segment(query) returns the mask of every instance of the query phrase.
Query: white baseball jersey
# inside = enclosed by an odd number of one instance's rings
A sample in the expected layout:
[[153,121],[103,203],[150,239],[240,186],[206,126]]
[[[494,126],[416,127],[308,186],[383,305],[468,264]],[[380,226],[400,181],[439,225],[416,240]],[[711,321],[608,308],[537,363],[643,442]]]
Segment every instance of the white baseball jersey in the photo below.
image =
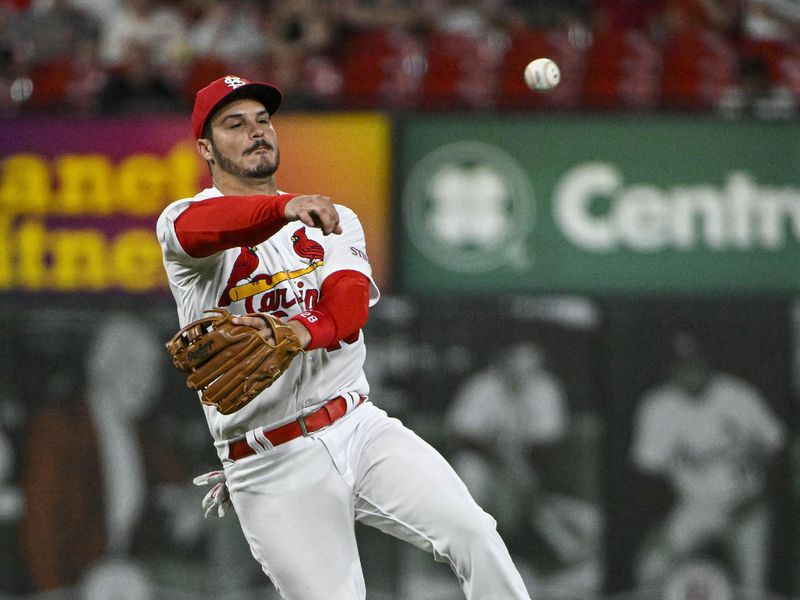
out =
[[[324,236],[320,229],[305,226],[301,221],[289,222],[273,236],[253,247],[231,248],[203,258],[189,256],[177,239],[174,223],[184,210],[193,203],[224,195],[215,188],[207,188],[192,198],[179,200],[166,207],[157,221],[157,231],[170,287],[176,303],[181,327],[201,317],[208,308],[222,306],[234,314],[265,312],[285,318],[313,308],[319,300],[322,282],[328,275],[341,270],[354,270],[370,278],[370,307],[378,301],[379,291],[373,280],[366,252],[363,230],[354,211],[336,204],[343,233]],[[283,424],[330,398],[349,393],[354,397],[368,394],[369,388],[363,370],[366,351],[362,332],[351,339],[344,340],[326,349],[312,350],[298,356],[280,378],[241,410],[229,415],[222,415],[214,407],[202,405],[221,459],[225,451],[225,440],[240,437],[255,427]]]
[[780,448],[784,438],[784,427],[772,414],[760,394],[753,386],[733,376],[717,374],[698,398],[691,398],[677,385],[666,383],[649,392],[643,399],[637,419],[636,434],[632,448],[634,463],[647,472],[669,474],[683,498],[704,501],[731,502],[760,492],[763,486],[763,460]]
[[[492,444],[505,444],[511,441],[520,444],[544,444],[556,441],[565,434],[567,425],[566,397],[560,382],[548,372],[541,370],[530,371],[519,389],[512,389],[505,378],[495,369],[488,369],[480,372],[471,378],[456,395],[445,419],[449,428],[460,435],[470,439]],[[493,398],[492,402],[487,402],[486,398]]]
[[[353,528],[357,520],[447,559],[468,599],[490,598],[527,599],[528,595],[492,519],[472,499],[461,480],[435,449],[370,402],[357,405],[358,396],[370,391],[363,370],[366,349],[360,332],[326,349],[312,350],[296,357],[288,370],[270,387],[237,412],[226,416],[205,405],[204,410],[224,471],[233,506],[252,553],[286,600],[365,600],[366,589]],[[205,310],[221,305],[234,313],[267,312],[286,318],[315,307],[325,277],[339,270],[355,270],[371,278],[370,306],[380,295],[372,279],[361,226],[352,210],[336,205],[343,233],[323,236],[321,231],[294,220],[254,247],[231,248],[204,258],[193,258],[181,247],[173,224],[190,204],[222,195],[215,189],[208,189],[193,197],[168,205],[156,224],[167,274],[182,326],[202,316]],[[260,446],[254,455],[234,460],[227,456],[227,439],[255,436],[292,419],[327,400],[340,395],[351,399],[350,411],[331,426],[273,447]]]

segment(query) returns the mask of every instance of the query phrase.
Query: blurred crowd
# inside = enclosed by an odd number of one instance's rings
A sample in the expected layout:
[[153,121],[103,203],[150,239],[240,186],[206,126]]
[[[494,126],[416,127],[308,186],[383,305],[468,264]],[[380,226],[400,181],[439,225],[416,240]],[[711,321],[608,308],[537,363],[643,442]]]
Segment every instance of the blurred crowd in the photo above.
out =
[[[308,109],[483,109],[713,110],[729,116],[787,117],[793,115],[800,92],[800,0],[417,0],[0,0],[0,113],[64,110],[103,113],[185,110],[200,85],[226,73],[272,81],[285,91],[289,107]],[[536,94],[524,87],[522,72],[526,63],[539,55],[554,58],[562,68],[562,84],[550,94]]]

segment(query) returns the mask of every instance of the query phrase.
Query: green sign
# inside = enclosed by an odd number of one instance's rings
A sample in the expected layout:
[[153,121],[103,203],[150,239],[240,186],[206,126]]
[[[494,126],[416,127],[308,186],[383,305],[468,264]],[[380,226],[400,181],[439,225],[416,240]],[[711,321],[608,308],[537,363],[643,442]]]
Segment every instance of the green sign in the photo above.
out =
[[800,290],[800,123],[731,122],[709,119],[671,118],[561,118],[534,116],[521,118],[415,118],[401,124],[397,161],[400,177],[401,250],[398,261],[403,288],[416,291],[471,290],[477,292],[518,291],[623,293],[628,292],[795,292]]

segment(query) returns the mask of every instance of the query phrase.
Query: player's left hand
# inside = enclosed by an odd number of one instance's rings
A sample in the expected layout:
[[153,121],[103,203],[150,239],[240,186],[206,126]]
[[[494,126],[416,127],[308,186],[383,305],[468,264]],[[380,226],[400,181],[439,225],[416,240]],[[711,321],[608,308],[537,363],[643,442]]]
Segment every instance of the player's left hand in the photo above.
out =
[[256,329],[261,337],[268,343],[274,343],[274,337],[271,329],[266,323],[265,319],[251,314],[252,315],[241,315],[233,316],[231,320],[233,324],[247,326]]
[[[304,349],[292,327],[268,313],[248,313],[242,317],[253,317],[257,326],[247,326],[233,321],[234,315],[222,308],[213,308],[205,311],[216,315],[203,317],[185,325],[164,345],[176,368],[187,375],[187,386],[201,393],[200,401],[205,405],[212,406],[221,414],[228,415],[240,410],[278,379],[291,365],[292,360]],[[263,329],[267,325],[272,330],[269,334]]]
[[193,483],[198,486],[213,485],[213,486],[203,499],[202,504],[206,520],[210,517],[222,518],[226,515],[225,508],[230,505],[230,496],[226,481],[226,477],[224,471],[213,471],[194,478]]

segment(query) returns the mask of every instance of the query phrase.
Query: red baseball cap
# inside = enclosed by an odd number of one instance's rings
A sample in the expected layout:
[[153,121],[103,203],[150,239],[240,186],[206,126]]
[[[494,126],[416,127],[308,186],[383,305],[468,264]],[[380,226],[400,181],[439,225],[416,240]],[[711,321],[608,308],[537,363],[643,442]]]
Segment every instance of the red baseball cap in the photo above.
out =
[[222,105],[233,100],[243,98],[252,98],[263,103],[270,115],[274,114],[280,106],[282,99],[282,94],[278,89],[269,83],[257,82],[251,82],[238,76],[228,75],[214,81],[197,92],[191,118],[191,126],[196,139],[200,139],[206,122]]

